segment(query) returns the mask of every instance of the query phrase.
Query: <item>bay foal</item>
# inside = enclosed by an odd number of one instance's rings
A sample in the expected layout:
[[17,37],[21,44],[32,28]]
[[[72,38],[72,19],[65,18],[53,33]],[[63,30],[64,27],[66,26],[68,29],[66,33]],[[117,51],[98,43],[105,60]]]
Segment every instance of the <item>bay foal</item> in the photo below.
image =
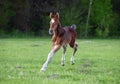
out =
[[69,44],[71,48],[73,48],[74,51],[73,52],[71,59],[71,63],[73,66],[74,62],[74,57],[75,53],[77,50],[77,46],[78,46],[75,42],[76,37],[76,33],[75,28],[76,30],[76,25],[69,26],[62,28],[59,20],[59,13],[57,12],[54,16],[51,12],[50,15],[50,25],[49,34],[53,34],[52,41],[52,48],[49,54],[48,55],[46,62],[44,63],[41,69],[41,71],[45,71],[48,64],[51,60],[55,52],[57,52],[62,46],[63,50],[61,62],[61,65],[64,66],[65,56],[65,55],[67,44]]

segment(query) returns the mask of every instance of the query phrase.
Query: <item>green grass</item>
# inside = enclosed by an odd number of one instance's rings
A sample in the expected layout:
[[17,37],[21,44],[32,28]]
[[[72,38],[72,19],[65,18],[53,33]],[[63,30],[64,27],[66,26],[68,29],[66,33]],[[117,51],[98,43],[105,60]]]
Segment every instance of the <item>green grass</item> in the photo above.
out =
[[86,40],[82,39],[77,40],[77,41],[79,45],[78,50],[75,57],[75,65],[71,65],[70,62],[70,58],[72,53],[72,49],[69,47],[67,48],[65,65],[64,67],[60,65],[61,57],[62,53],[62,49],[59,50],[54,56],[51,62],[48,66],[46,72],[43,73],[39,71],[45,61],[50,50],[51,41],[52,40],[47,38],[23,39],[15,39],[11,38],[13,39],[0,39],[0,84],[120,84],[120,40],[113,40],[115,39],[109,40],[90,39]]

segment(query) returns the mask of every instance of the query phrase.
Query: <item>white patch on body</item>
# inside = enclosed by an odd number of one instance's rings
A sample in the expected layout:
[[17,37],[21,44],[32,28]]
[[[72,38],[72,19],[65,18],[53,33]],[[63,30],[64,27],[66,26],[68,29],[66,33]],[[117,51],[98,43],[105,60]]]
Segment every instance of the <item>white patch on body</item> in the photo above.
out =
[[53,19],[51,19],[51,23],[54,23],[56,21]]

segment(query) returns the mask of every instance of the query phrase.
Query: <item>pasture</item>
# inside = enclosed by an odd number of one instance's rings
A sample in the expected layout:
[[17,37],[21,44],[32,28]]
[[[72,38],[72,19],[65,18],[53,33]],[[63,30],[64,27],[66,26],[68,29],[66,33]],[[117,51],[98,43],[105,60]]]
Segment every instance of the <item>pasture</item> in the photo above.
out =
[[0,39],[0,84],[120,84],[120,40],[110,39],[106,40],[96,39],[79,39],[77,40],[79,47],[78,45],[78,50],[75,56],[75,65],[71,65],[70,62],[70,58],[72,54],[72,50],[69,46],[67,49],[66,54],[65,66],[61,66],[61,61],[62,49],[61,49],[54,55],[52,60],[48,66],[46,72],[39,72],[39,71],[46,59],[51,47],[51,39],[49,38],[33,38],[29,39],[25,38],[20,39],[12,38],[8,38],[6,39]]

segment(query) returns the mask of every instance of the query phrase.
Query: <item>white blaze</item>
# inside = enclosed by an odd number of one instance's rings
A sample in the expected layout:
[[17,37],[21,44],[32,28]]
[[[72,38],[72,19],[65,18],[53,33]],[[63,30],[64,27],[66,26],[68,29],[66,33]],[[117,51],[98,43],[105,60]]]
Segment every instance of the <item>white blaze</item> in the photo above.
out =
[[54,23],[56,21],[53,19],[51,19],[51,23]]

